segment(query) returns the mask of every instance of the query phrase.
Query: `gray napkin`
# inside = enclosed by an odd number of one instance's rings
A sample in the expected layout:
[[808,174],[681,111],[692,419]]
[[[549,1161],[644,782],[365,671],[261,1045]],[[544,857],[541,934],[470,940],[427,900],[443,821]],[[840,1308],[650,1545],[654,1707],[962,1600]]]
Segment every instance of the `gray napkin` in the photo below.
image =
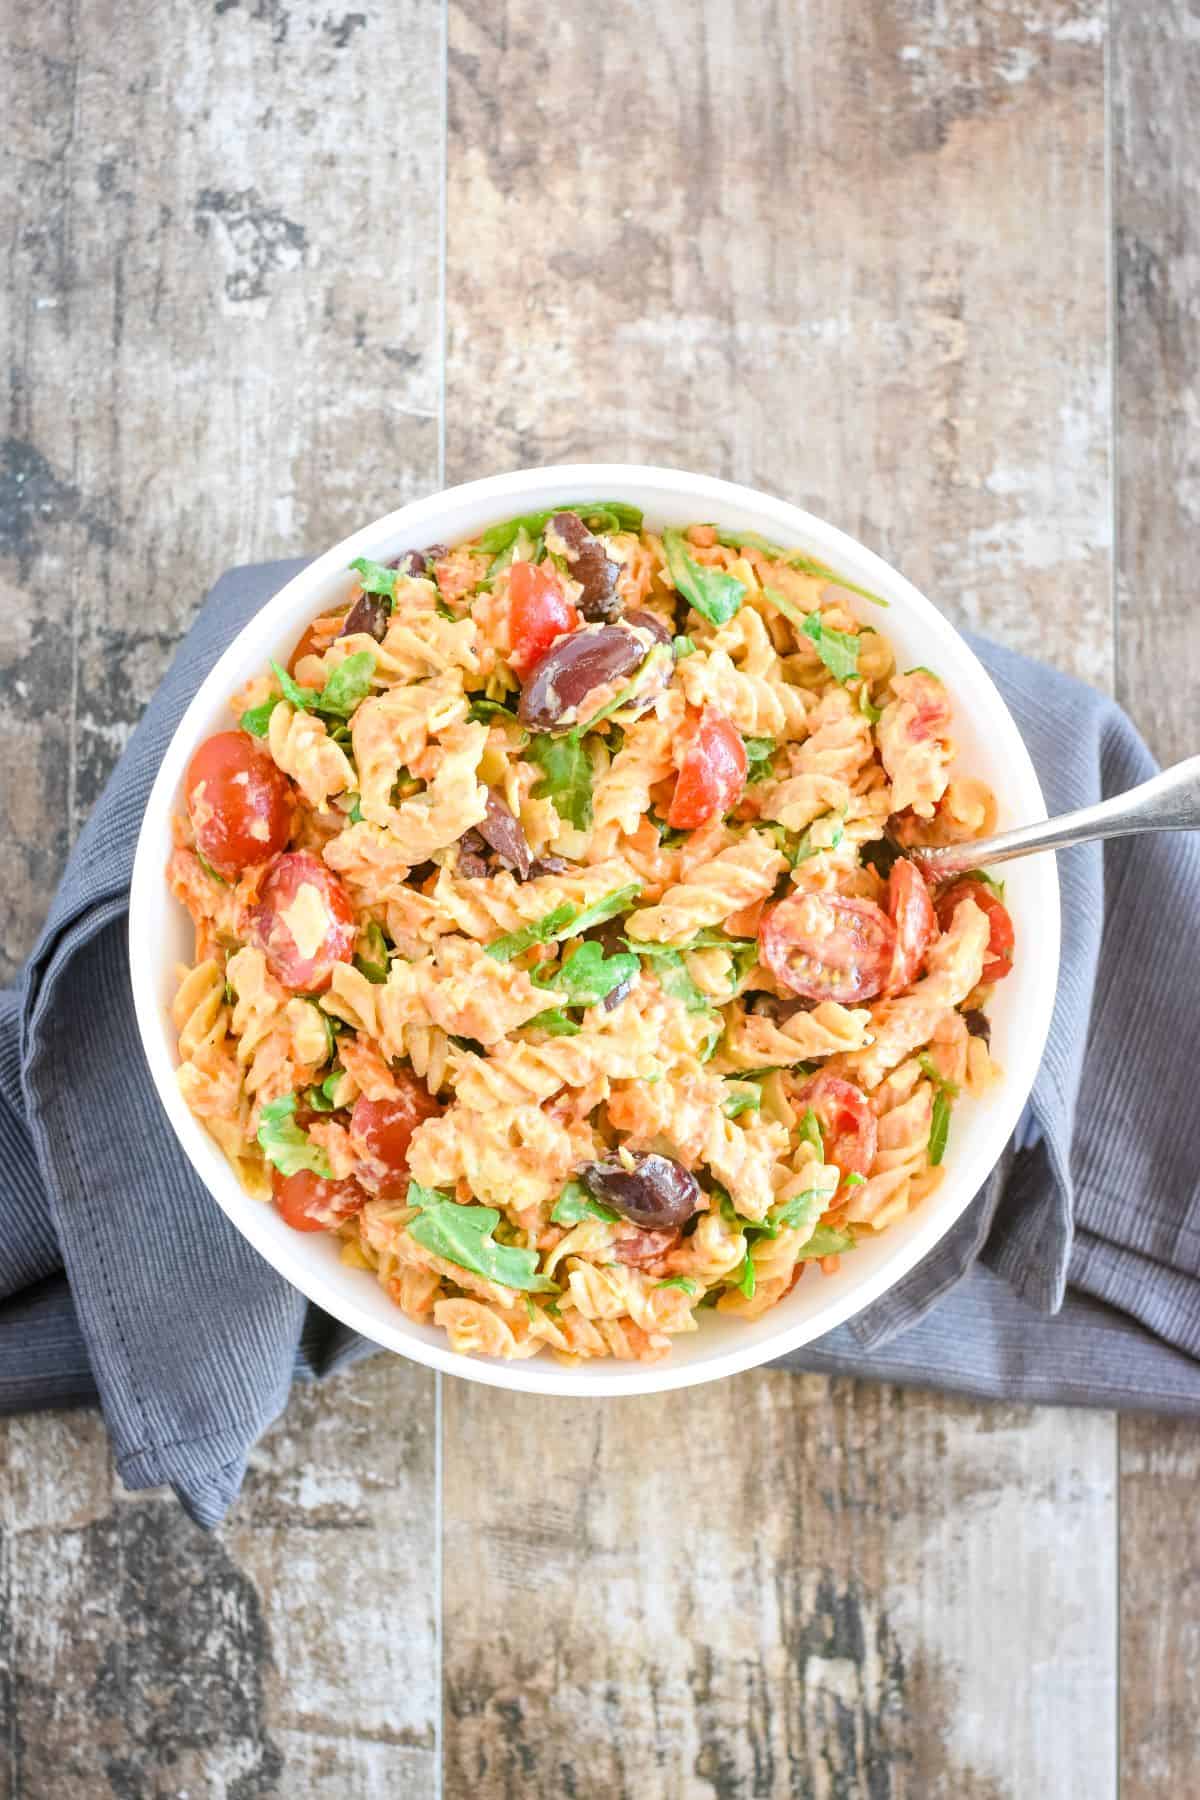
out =
[[[291,561],[235,570],[217,582],[77,844],[19,991],[0,999],[0,1412],[101,1400],[124,1482],[135,1488],[169,1483],[197,1522],[216,1523],[238,1492],[251,1445],[284,1407],[292,1377],[324,1374],[373,1349],[311,1306],[247,1246],[190,1171],[146,1078],[128,986],[124,912],[134,847],[151,781],[189,698],[236,631],[301,565]],[[934,1254],[863,1317],[785,1359],[788,1366],[872,1375],[982,1395],[1200,1412],[1200,1229],[1189,1077],[1200,1034],[1200,970],[1172,953],[1200,912],[1200,845],[1188,835],[1073,851],[1061,859],[1065,951],[1050,1044],[1024,1121],[999,1170]],[[975,645],[1017,718],[1054,812],[1086,803],[1141,781],[1155,765],[1127,719],[1110,701],[1071,680],[985,643]]]

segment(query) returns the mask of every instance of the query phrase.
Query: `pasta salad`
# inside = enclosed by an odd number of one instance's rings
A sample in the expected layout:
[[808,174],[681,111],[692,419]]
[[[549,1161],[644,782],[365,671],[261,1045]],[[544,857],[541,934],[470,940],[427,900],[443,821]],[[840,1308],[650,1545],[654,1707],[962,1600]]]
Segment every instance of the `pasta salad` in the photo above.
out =
[[286,666],[274,662],[233,697],[231,726],[202,742],[189,767],[167,876],[195,925],[195,954],[174,999],[181,1091],[243,1182],[297,1230],[335,1233],[344,1263],[372,1272],[409,1318],[442,1328],[457,1351],[507,1357],[658,1359],[711,1308],[751,1321],[919,1205],[939,1180],[955,1099],[995,1080],[985,1004],[1012,964],[1013,930],[1000,890],[982,871],[932,892],[904,849],[986,836],[996,820],[992,793],[957,762],[951,697],[933,669],[896,669],[881,601],[802,552],[709,524],[651,531],[635,508],[614,502],[548,510],[499,524],[466,543],[412,550],[387,565],[359,558],[344,602],[309,624]]

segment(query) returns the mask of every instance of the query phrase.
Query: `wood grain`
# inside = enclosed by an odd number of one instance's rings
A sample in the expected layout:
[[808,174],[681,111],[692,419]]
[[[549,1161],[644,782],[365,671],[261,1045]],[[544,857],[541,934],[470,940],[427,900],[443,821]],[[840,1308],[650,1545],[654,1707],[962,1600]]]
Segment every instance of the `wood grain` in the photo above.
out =
[[[8,352],[0,441],[0,715],[0,833],[5,844],[0,980],[17,968],[44,911],[70,843],[211,579],[236,562],[318,548],[439,481],[441,12],[425,0],[356,0],[354,11],[300,8],[284,0],[165,0],[151,8],[50,0],[7,18],[0,50],[4,177],[0,182],[0,339]],[[437,1781],[435,1379],[396,1361],[301,1395],[256,1455],[243,1500],[225,1531],[208,1538],[188,1525],[173,1499],[115,1496],[99,1420],[35,1418],[0,1427],[0,1791],[20,1800],[291,1794],[326,1800],[425,1799]]]
[[[1200,44],[1194,10],[1175,1],[1149,11],[1122,0],[1115,6],[1112,57],[1117,304],[1116,381],[1118,559],[1117,692],[1164,763],[1200,749],[1195,702],[1200,676],[1200,617],[1191,572],[1200,508],[1200,460],[1196,424],[1200,411],[1200,301],[1193,275],[1200,244],[1194,197],[1200,166],[1191,125],[1200,101]],[[1197,1627],[1200,1545],[1194,1496],[1200,1465],[1195,1429],[1186,1423],[1129,1416],[1120,1423],[1121,1771],[1124,1800],[1163,1800],[1193,1787],[1200,1750],[1200,1634]]]
[[[953,613],[1095,680],[1113,679],[1102,6],[1025,7],[617,5],[598,35],[588,8],[454,0],[450,15],[447,286],[447,446],[451,480],[536,460],[633,458],[707,469],[789,494],[881,548]],[[544,1404],[446,1384],[446,1795],[827,1796],[1110,1796],[1115,1772],[1114,1424],[1112,1418],[1002,1411],[762,1372],[709,1389],[618,1405]]]

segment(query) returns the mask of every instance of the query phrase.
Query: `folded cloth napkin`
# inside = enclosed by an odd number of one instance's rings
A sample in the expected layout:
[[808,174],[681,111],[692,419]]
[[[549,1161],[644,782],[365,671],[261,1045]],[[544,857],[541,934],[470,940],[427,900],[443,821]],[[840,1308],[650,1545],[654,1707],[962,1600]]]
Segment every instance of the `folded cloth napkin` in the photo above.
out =
[[[197,1522],[216,1523],[238,1492],[251,1446],[285,1405],[291,1380],[340,1368],[373,1348],[305,1302],[236,1232],[189,1169],[146,1076],[129,990],[125,914],[134,847],[152,779],[190,696],[237,630],[303,563],[283,562],[235,570],[218,581],[132,738],[75,849],[19,990],[0,999],[0,1412],[101,1400],[123,1480],[133,1488],[169,1483]],[[987,1185],[931,1256],[861,1317],[785,1359],[787,1366],[868,1375],[988,1396],[1200,1413],[1200,1135],[1190,1090],[1200,1037],[1200,962],[1175,953],[1200,913],[1200,842],[1185,833],[1076,849],[1062,856],[1063,968],[1048,1048],[1021,1128]],[[1063,676],[984,642],[974,645],[1012,710],[1036,763],[1052,813],[1091,802],[1144,780],[1156,766],[1127,718],[1110,700]]]

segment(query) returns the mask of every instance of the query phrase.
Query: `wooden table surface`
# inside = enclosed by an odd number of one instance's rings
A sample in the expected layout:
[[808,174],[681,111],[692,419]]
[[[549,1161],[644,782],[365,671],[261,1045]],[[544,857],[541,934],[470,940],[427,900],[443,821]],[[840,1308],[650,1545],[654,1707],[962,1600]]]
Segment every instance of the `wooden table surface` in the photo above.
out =
[[[670,0],[564,0],[354,0],[346,13],[276,0],[46,1],[8,10],[2,52],[5,411],[0,479],[2,960],[14,972],[33,938],[71,842],[209,582],[229,564],[309,550],[442,483],[543,460],[649,460],[695,467],[784,493],[878,547],[953,615],[1118,693],[1163,758],[1193,750],[1200,627],[1191,557],[1200,516],[1200,12],[1182,0]],[[0,1792],[13,1800],[425,1796],[858,1800],[1146,1800],[1195,1792],[1200,1688],[1198,1440],[1189,1425],[990,1405],[762,1370],[701,1390],[602,1405],[520,1399],[383,1358],[294,1400],[254,1454],[242,1502],[212,1535],[190,1527],[169,1495],[124,1493],[92,1414],[0,1422]]]

